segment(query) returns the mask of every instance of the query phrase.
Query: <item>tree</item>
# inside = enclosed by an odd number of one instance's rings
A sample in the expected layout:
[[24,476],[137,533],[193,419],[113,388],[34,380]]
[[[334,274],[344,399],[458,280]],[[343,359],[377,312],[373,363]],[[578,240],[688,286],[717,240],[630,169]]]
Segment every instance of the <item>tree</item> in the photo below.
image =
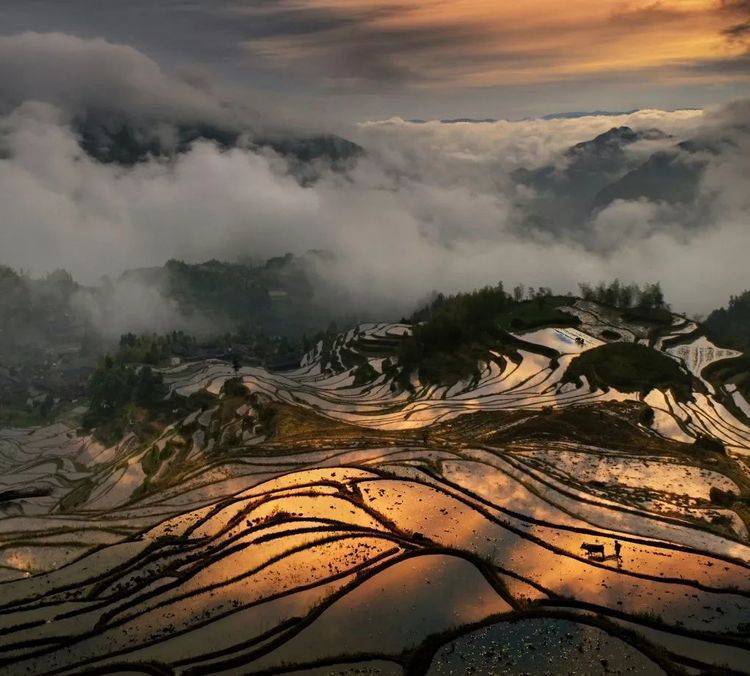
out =
[[620,289],[618,304],[618,308],[627,309],[631,307],[633,302],[634,296],[634,289],[632,285],[623,285]]
[[706,320],[706,326],[712,339],[723,347],[729,347],[746,351],[750,350],[750,291],[745,291],[740,294],[731,296],[728,306],[712,311]]
[[581,298],[587,301],[593,301],[595,298],[594,292],[590,284],[584,283],[579,283],[579,290]]
[[127,404],[130,400],[135,379],[133,369],[121,365],[116,367],[108,355],[98,369],[92,374],[89,384],[89,410],[87,414],[87,426],[94,426],[111,416]]
[[83,419],[84,427],[91,428],[106,425],[113,426],[113,430],[122,430],[129,409],[136,406],[149,411],[158,407],[167,395],[167,391],[160,373],[154,371],[148,366],[143,366],[137,369],[130,365],[115,362],[108,355],[93,373],[89,382],[89,408]]
[[646,427],[650,427],[654,424],[655,420],[655,414],[654,410],[650,406],[646,406],[641,412],[639,416],[639,422]]
[[619,279],[615,279],[604,289],[603,296],[603,303],[612,306],[617,306],[620,299],[620,295],[621,287]]
[[638,304],[639,309],[646,310],[661,309],[666,307],[666,305],[660,283],[656,283],[647,285],[640,291],[637,306]]
[[132,400],[136,405],[147,408],[153,406],[163,399],[166,394],[166,389],[163,382],[163,378],[160,373],[156,373],[148,366],[144,366],[139,369],[132,393]]
[[133,333],[130,332],[125,334],[121,335],[119,343],[120,347],[134,347],[137,342],[137,336]]
[[48,393],[40,405],[39,412],[42,417],[45,418],[49,417],[54,407],[54,397]]

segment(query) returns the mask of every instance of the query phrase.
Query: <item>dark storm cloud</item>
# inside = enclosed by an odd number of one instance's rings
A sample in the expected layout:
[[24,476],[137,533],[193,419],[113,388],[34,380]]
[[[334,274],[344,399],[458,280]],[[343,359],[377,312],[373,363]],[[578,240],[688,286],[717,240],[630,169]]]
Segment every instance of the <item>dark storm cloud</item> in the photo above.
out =
[[17,35],[0,37],[0,102],[11,108],[30,100],[43,101],[56,105],[73,115],[90,111],[108,111],[173,120],[204,119],[223,115],[220,103],[208,93],[186,82],[166,74],[156,62],[130,46],[113,44],[101,39],[86,40],[66,34],[25,32]]

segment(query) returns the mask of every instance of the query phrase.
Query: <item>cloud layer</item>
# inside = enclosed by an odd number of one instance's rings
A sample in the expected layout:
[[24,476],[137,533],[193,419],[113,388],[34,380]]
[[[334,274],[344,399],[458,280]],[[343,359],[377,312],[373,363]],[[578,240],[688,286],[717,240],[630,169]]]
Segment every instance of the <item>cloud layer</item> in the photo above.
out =
[[[0,120],[0,262],[40,273],[64,266],[86,282],[130,268],[161,264],[170,257],[194,260],[301,253],[311,248],[331,250],[337,257],[321,268],[321,294],[345,289],[353,305],[394,315],[408,310],[432,290],[466,289],[499,281],[574,290],[578,282],[613,278],[644,282],[660,279],[678,310],[707,311],[746,286],[746,251],[750,250],[746,180],[750,112],[746,102],[712,111],[644,111],[622,116],[472,124],[412,123],[397,119],[360,125],[355,138],[368,152],[347,175],[322,167],[318,181],[302,186],[279,155],[239,148],[223,151],[209,142],[195,143],[187,153],[125,167],[97,162],[83,153],[70,119],[76,114],[104,106],[124,116],[145,116],[155,125],[232,117],[236,113],[204,91],[165,75],[154,62],[130,48],[64,36],[26,35],[0,41],[0,86],[7,108]],[[707,165],[696,192],[701,222],[687,223],[679,207],[641,199],[615,201],[585,222],[586,239],[568,229],[537,229],[527,222],[525,206],[540,196],[516,179],[516,170],[552,166],[564,171],[567,148],[620,124],[637,130],[660,129],[671,137],[635,142],[626,149],[628,161],[637,165],[659,150],[685,139],[723,139],[720,151],[700,154]],[[54,83],[50,64],[59,63],[70,87]],[[26,68],[23,84],[14,84],[9,63]],[[155,307],[148,296],[142,307]]]
[[72,115],[95,113],[125,114],[146,119],[168,119],[178,121],[195,121],[222,116],[221,106],[210,94],[164,73],[157,63],[132,47],[112,44],[100,39],[86,40],[60,33],[29,33],[0,37],[0,101],[7,110],[30,100],[43,101],[56,106]]

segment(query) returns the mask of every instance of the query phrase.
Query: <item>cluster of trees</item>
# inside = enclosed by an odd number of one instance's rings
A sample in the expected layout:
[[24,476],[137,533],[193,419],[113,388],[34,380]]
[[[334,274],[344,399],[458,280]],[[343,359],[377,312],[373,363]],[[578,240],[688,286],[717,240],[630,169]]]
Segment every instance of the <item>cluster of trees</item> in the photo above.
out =
[[177,260],[170,260],[164,266],[161,280],[165,294],[178,302],[182,311],[187,314],[198,311],[211,316],[219,315],[234,320],[245,320],[247,316],[267,312],[272,305],[266,286],[261,280],[255,269],[248,265],[229,263],[213,260],[198,264],[190,264]]
[[519,284],[512,289],[513,300],[516,302],[521,302],[526,298],[530,300],[542,299],[551,297],[554,295],[552,289],[549,287],[539,286],[538,288],[530,287],[526,288],[523,284]]
[[[422,381],[446,384],[464,378],[470,377],[476,373],[478,360],[485,356],[488,348],[501,349],[506,344],[512,351],[514,339],[508,334],[508,330],[519,330],[549,325],[575,325],[579,320],[559,310],[559,305],[568,302],[568,298],[553,296],[551,290],[544,287],[526,293],[520,285],[509,295],[500,281],[496,286],[489,286],[470,292],[447,296],[439,294],[427,305],[412,315],[413,335],[401,343],[398,356],[401,385],[406,386],[411,373],[417,368]],[[523,300],[525,294],[529,300]]]
[[271,334],[298,337],[302,332],[318,330],[324,322],[334,318],[348,319],[341,306],[330,302],[316,302],[313,278],[317,275],[318,265],[325,262],[325,255],[319,252],[310,252],[298,258],[290,254],[269,259],[262,264],[248,258],[232,262],[213,260],[197,263],[187,263],[177,259],[170,260],[161,267],[127,271],[121,278],[159,289],[161,294],[173,301],[183,316],[209,320],[219,331],[234,331],[247,324]]
[[25,282],[22,276],[10,267],[4,266],[0,266],[0,310],[2,310],[4,322],[12,320],[27,307],[29,300],[29,291]]
[[299,356],[301,343],[284,337],[269,337],[261,332],[247,328],[242,328],[237,332],[199,341],[194,337],[181,331],[174,331],[163,335],[126,333],[121,336],[116,351],[100,360],[88,383],[89,408],[83,419],[84,429],[96,429],[96,436],[103,441],[112,442],[134,426],[140,428],[167,413],[171,405],[164,402],[167,392],[161,374],[152,368],[171,356],[194,357],[217,355],[230,360],[237,373],[246,357],[271,365],[291,354]]
[[137,335],[133,333],[122,334],[114,361],[127,364],[143,364],[156,365],[171,356],[186,356],[195,348],[196,339],[192,336],[181,331],[174,331],[163,335],[151,334]]
[[641,287],[636,283],[627,284],[621,283],[618,278],[608,283],[601,282],[594,286],[584,283],[579,284],[580,294],[583,299],[625,310],[636,308],[642,310],[663,310],[669,307],[666,302],[659,282]]
[[67,401],[82,395],[88,375],[85,360],[75,346],[81,343],[87,329],[86,317],[74,301],[80,287],[65,270],[57,270],[42,277],[33,277],[28,273],[0,265],[0,426],[7,424],[24,426],[38,424],[53,414],[57,400]]
[[465,327],[481,329],[488,327],[493,323],[493,318],[504,311],[512,300],[505,291],[502,281],[495,286],[489,286],[470,292],[447,296],[441,293],[437,294],[430,303],[413,314],[411,319],[412,323],[416,323],[438,318],[447,323],[452,323],[456,325],[457,330],[465,330]]
[[89,407],[82,421],[84,429],[96,429],[97,437],[103,441],[113,441],[120,438],[136,419],[140,422],[147,420],[162,407],[167,391],[162,376],[148,365],[136,366],[121,361],[117,362],[107,355],[100,363],[89,380]]
[[705,325],[711,338],[720,345],[744,351],[750,351],[750,289],[730,298],[728,307],[715,310],[711,312],[705,321]]
[[164,335],[151,334],[137,335],[131,332],[121,335],[117,349],[112,356],[108,355],[101,359],[90,377],[87,390],[89,406],[81,421],[84,429],[95,430],[95,436],[103,442],[111,443],[122,437],[125,432],[150,421],[153,417],[161,412],[167,392],[162,375],[151,368],[174,354],[184,354],[195,345],[195,338],[178,330]]
[[497,317],[504,312],[512,301],[504,290],[502,282],[494,287],[486,287],[472,292],[446,296],[440,293],[426,306],[412,315],[413,335],[401,343],[398,356],[401,386],[408,387],[410,374],[417,368],[423,380],[430,382],[451,382],[470,376],[476,371],[478,358],[488,343],[499,341],[502,334]]
[[270,335],[263,331],[254,327],[245,325],[238,328],[235,333],[227,334],[211,342],[223,346],[227,352],[236,351],[240,346],[244,347],[250,356],[268,367],[272,367],[276,364],[299,359],[302,352],[303,339],[292,338],[284,335]]

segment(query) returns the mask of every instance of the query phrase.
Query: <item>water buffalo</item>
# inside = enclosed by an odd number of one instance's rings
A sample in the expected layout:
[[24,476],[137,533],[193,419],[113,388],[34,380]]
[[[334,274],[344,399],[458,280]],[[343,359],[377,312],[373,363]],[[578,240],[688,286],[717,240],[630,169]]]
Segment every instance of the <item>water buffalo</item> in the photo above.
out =
[[601,555],[603,558],[605,553],[604,549],[604,545],[600,544],[585,543],[582,543],[580,548],[585,551],[587,556],[591,557],[595,555]]

